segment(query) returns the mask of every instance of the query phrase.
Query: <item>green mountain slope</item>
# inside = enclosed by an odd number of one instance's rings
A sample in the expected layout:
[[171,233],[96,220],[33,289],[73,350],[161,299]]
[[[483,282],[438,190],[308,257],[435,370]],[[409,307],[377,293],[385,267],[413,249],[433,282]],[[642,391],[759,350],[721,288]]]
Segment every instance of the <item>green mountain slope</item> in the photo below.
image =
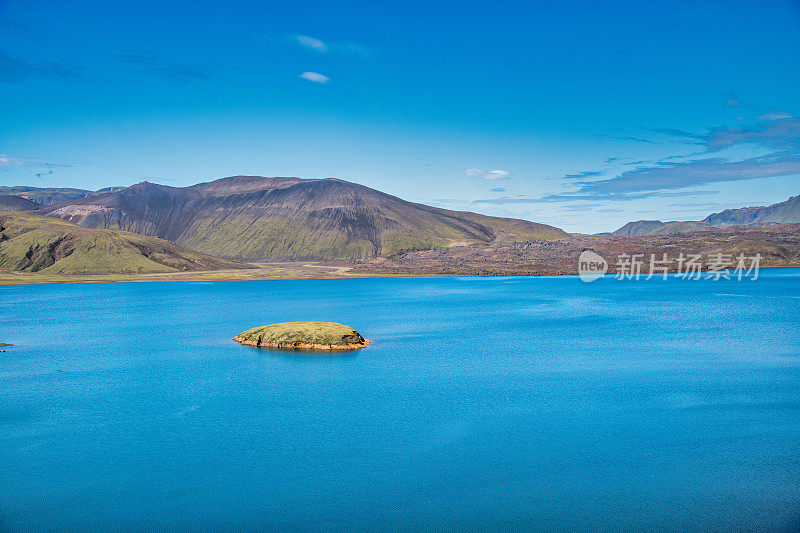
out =
[[77,199],[49,207],[45,212],[89,227],[121,229],[163,238],[215,256],[249,260],[278,259],[350,259],[393,255],[401,252],[457,245],[482,244],[542,239],[553,240],[569,238],[561,229],[522,220],[491,217],[472,213],[452,211],[409,202],[364,186],[336,179],[269,178],[253,176],[237,176],[181,188],[163,186],[144,182],[113,193]]
[[0,212],[0,270],[59,273],[64,274],[101,274],[146,273],[243,268],[242,264],[226,261],[189,250],[164,240],[116,230],[85,228],[60,219],[19,212]]

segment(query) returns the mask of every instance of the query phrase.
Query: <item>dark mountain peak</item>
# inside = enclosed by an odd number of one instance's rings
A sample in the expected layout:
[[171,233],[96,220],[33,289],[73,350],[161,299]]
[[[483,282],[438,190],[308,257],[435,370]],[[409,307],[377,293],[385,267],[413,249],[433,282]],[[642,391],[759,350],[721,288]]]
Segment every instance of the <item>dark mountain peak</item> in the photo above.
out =
[[293,177],[274,177],[252,176],[236,175],[194,185],[186,188],[208,195],[219,196],[247,193],[257,191],[278,189],[288,187],[304,181],[314,181]]

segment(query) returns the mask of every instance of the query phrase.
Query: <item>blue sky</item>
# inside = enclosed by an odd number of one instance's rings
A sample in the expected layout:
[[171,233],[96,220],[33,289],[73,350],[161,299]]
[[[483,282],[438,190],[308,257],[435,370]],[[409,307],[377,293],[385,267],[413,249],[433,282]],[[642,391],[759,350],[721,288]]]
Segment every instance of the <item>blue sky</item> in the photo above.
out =
[[636,219],[697,219],[724,208],[773,203],[800,193],[800,35],[800,1],[735,2],[394,2],[140,2],[0,0],[0,184],[97,188],[148,181],[178,186],[239,174],[345,178],[411,200],[454,209],[525,218],[580,232],[608,231]]

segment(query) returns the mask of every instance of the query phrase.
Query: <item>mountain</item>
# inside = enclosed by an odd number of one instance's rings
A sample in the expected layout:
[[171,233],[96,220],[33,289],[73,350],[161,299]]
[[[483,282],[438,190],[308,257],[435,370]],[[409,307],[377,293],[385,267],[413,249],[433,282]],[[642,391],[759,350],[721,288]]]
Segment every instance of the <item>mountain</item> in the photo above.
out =
[[0,212],[0,270],[80,274],[143,273],[244,268],[244,265],[208,256],[160,239],[116,230],[86,228],[60,219],[40,216],[32,213],[10,212]]
[[662,235],[700,231],[715,227],[722,228],[733,225],[740,226],[762,226],[766,225],[800,223],[800,196],[793,196],[786,201],[763,207],[748,207],[736,209],[730,209],[717,213],[712,214],[700,221],[677,221],[667,222],[642,220],[628,223],[612,233],[612,235],[623,236]]
[[50,205],[68,200],[116,191],[123,189],[123,187],[109,187],[98,191],[70,188],[45,188],[25,186],[0,186],[0,195],[11,195],[26,199],[41,205]]
[[18,196],[10,195],[0,195],[0,211],[32,211],[38,209],[40,206],[34,202]]
[[211,255],[243,260],[289,259],[349,259],[393,255],[401,252],[457,245],[483,244],[541,239],[554,240],[569,238],[566,233],[555,227],[522,220],[492,217],[468,212],[458,212],[410,202],[365,186],[337,179],[270,178],[255,176],[237,176],[180,188],[143,182],[119,191],[67,201],[45,208],[44,214],[63,218],[87,227],[120,229],[162,238]]
[[665,224],[658,220],[638,220],[640,221],[629,222],[612,233],[614,236],[632,236],[645,235],[654,230],[661,227]]
[[702,221],[713,226],[734,225],[758,225],[792,223],[800,222],[800,195],[789,198],[787,201],[764,207],[748,207],[737,209],[729,209],[709,216]]

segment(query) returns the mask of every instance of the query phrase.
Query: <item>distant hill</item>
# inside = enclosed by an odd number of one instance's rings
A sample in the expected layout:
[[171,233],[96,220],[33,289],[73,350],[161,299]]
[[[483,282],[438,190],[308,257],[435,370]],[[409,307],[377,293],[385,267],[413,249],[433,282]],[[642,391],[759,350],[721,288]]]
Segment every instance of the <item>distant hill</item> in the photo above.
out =
[[0,212],[0,270],[78,274],[148,273],[243,268],[244,265],[208,256],[160,239],[114,230],[85,228],[60,219],[40,216],[32,213],[10,212]]
[[553,240],[570,238],[566,233],[555,227],[522,220],[492,217],[468,212],[458,212],[410,202],[364,186],[337,179],[272,178],[253,176],[235,176],[193,186],[178,188],[144,182],[109,194],[78,198],[48,207],[43,213],[66,219],[87,227],[120,229],[163,238],[214,256],[248,260],[279,259],[346,259],[388,256],[403,252],[447,246],[522,241],[538,239]]
[[12,195],[0,195],[0,211],[30,211],[38,209],[40,205],[21,197]]
[[640,221],[629,222],[611,234],[618,236],[628,236],[645,235],[656,229],[661,227],[665,224],[658,220],[638,220]]
[[611,233],[616,236],[662,235],[700,231],[712,228],[722,228],[730,226],[761,226],[777,224],[783,224],[800,223],[800,196],[793,196],[786,201],[763,207],[748,207],[736,209],[730,209],[717,213],[712,214],[700,221],[677,221],[667,222],[642,220],[628,223]]
[[749,207],[737,209],[729,209],[709,216],[702,221],[707,224],[716,226],[731,225],[760,225],[773,224],[796,223],[800,222],[800,195],[789,198],[787,201],[764,207]]
[[73,199],[122,190],[125,187],[109,187],[95,191],[71,188],[48,188],[25,186],[0,186],[0,195],[8,195],[15,196],[29,200],[40,205],[49,205]]

